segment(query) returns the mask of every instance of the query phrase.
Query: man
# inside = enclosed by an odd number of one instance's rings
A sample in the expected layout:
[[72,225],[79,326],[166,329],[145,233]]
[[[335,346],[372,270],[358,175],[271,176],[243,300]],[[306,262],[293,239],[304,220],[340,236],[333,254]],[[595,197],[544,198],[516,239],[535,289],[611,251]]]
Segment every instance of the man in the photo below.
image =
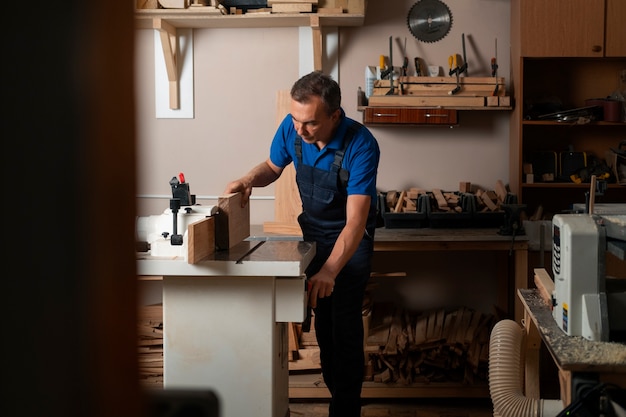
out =
[[277,130],[270,148],[270,157],[241,178],[228,184],[225,193],[242,192],[243,204],[247,203],[253,187],[263,187],[275,181],[289,163],[293,162],[296,170],[296,179],[304,210],[298,217],[304,240],[316,242],[316,256],[307,269],[309,306],[314,310],[315,329],[319,347],[323,378],[331,394],[329,417],[360,417],[360,399],[364,367],[362,306],[365,289],[369,276],[376,216],[376,180],[380,153],[377,141],[366,127],[347,117],[341,107],[341,92],[338,84],[325,74],[316,71],[302,77],[292,86],[290,111]]

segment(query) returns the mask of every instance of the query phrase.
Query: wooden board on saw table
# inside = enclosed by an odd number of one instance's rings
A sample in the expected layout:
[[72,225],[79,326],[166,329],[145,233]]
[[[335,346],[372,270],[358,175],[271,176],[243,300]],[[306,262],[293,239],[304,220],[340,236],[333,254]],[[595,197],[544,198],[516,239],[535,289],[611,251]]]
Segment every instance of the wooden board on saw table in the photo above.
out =
[[195,264],[208,258],[211,254],[215,252],[215,217],[211,216],[199,221],[193,223],[188,226],[188,252],[187,259],[189,264]]
[[[302,205],[299,193],[295,179],[295,169],[292,163],[284,169],[282,174],[275,183],[275,220],[272,222],[264,222],[263,227],[264,232],[272,233],[276,233],[301,236],[301,230],[298,223],[297,218],[302,209]],[[282,90],[277,93],[277,104],[276,125],[278,126],[289,112],[291,98],[289,90]]]
[[243,207],[241,206],[242,196],[239,192],[218,197],[218,203],[219,211],[216,216],[215,231],[215,244],[217,249],[223,250],[231,248],[250,236],[250,216],[249,203]]

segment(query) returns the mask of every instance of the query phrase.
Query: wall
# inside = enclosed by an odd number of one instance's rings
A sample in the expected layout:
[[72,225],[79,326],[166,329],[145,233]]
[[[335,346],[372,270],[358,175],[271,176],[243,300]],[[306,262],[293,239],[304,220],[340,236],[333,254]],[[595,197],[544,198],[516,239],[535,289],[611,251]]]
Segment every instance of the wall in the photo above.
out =
[[[298,76],[298,28],[196,29],[193,35],[194,49],[195,117],[191,119],[156,119],[154,97],[154,36],[152,30],[136,30],[136,68],[138,172],[138,215],[159,213],[168,206],[170,178],[182,170],[201,204],[214,204],[213,198],[222,193],[227,182],[242,175],[253,165],[265,159],[275,126],[276,91],[288,89]],[[415,0],[369,0],[364,26],[339,28],[338,74],[343,93],[343,106],[348,116],[362,121],[356,105],[357,87],[364,87],[364,70],[367,65],[378,65],[379,55],[389,55],[389,36],[394,38],[394,65],[401,66],[405,41],[412,72],[414,56],[419,56],[429,64],[440,65],[447,72],[447,57],[454,53],[462,53],[461,34],[465,33],[469,76],[488,76],[497,37],[499,72],[510,83],[509,26],[509,0],[444,0],[453,15],[452,27],[446,38],[434,43],[423,43],[413,37],[407,26],[407,14]],[[503,111],[461,112],[459,128],[372,127],[381,147],[378,187],[381,191],[414,187],[456,190],[460,181],[468,181],[491,190],[498,179],[508,182],[508,150],[509,112]],[[273,186],[255,191],[251,205],[251,223],[258,224],[273,220]]]

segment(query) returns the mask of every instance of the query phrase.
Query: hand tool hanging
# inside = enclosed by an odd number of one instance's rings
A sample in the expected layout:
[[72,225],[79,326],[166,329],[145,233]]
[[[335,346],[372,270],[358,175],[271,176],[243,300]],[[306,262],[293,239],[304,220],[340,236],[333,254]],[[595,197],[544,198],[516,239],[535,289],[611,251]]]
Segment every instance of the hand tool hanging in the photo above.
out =
[[450,69],[449,70],[449,75],[451,76],[456,73],[456,78],[457,84],[455,88],[448,93],[449,95],[453,95],[459,92],[461,88],[459,76],[460,72],[460,68],[458,65],[458,58],[459,58],[458,54],[454,54],[449,56],[448,61]]
[[402,68],[402,74],[403,76],[407,76],[408,74],[408,68],[409,62],[408,57],[406,51],[406,43],[407,41],[405,36],[404,47],[404,58]]
[[465,40],[465,36],[463,32],[462,37],[462,43],[463,59],[463,63],[459,70],[459,73],[465,73],[465,76],[469,76],[468,71],[468,66],[466,56]]
[[495,82],[495,87],[493,91],[492,96],[497,96],[498,94],[498,88],[497,71],[498,67],[497,60],[497,37],[495,40],[495,55],[491,60],[491,67],[492,71],[491,74],[493,78],[494,76]]
[[382,58],[381,61],[381,79],[385,79],[389,75],[390,85],[390,90],[385,95],[391,95],[394,93],[393,76],[393,69],[392,46],[392,35],[389,38],[389,64],[383,72],[382,67]]
[[415,57],[414,59],[416,76],[422,76],[421,69],[421,67],[419,57]]

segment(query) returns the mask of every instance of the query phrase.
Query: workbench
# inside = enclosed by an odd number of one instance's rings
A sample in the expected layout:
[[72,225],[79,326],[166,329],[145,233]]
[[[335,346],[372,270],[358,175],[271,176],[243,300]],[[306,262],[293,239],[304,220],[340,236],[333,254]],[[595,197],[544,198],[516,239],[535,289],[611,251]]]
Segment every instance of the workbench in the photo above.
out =
[[179,257],[154,257],[142,254],[137,261],[137,271],[139,276],[162,276],[164,388],[197,389],[209,389],[214,391],[219,399],[220,417],[258,416],[263,417],[288,417],[288,347],[287,322],[303,322],[305,315],[305,270],[315,254],[315,244],[292,240],[281,241],[244,241],[228,250],[215,252],[208,260],[192,264]]
[[594,375],[601,382],[615,384],[626,390],[626,345],[613,342],[590,341],[580,336],[568,336],[558,326],[552,315],[552,311],[536,289],[518,289],[517,294],[523,304],[524,312],[524,326],[526,330],[525,377],[525,395],[530,398],[540,398],[540,387],[539,350],[543,342],[559,370],[560,394],[564,407],[572,402],[572,378],[577,374]]
[[[416,252],[422,252],[428,256],[428,252],[444,253],[447,257],[455,252],[464,252],[466,257],[474,252],[497,252],[499,261],[494,265],[458,265],[459,275],[466,268],[472,268],[484,271],[491,269],[488,273],[495,275],[496,297],[495,304],[503,311],[520,321],[523,314],[521,302],[515,298],[515,288],[528,288],[528,239],[525,235],[515,237],[498,235],[498,229],[486,228],[464,228],[442,229],[432,228],[410,229],[398,229],[376,228],[374,243],[374,257],[387,253],[396,252],[412,261]],[[471,385],[450,383],[416,384],[408,386],[370,382],[364,382],[362,392],[362,398],[466,397],[489,398],[488,386],[482,384]],[[292,375],[290,379],[289,398],[328,398],[328,391],[318,377],[307,375]],[[252,233],[258,233],[257,237],[272,238],[279,238],[279,235],[265,233],[254,227]],[[474,292],[466,295],[473,298],[479,295]]]
[[[392,251],[401,252],[434,251],[492,251],[509,253],[509,265],[513,268],[513,275],[507,280],[497,282],[501,286],[498,291],[499,296],[498,305],[507,311],[513,314],[516,320],[521,319],[523,310],[519,301],[515,301],[513,288],[528,288],[528,239],[525,235],[517,237],[498,235],[498,229],[484,228],[465,228],[443,229],[432,228],[412,229],[392,229],[380,228],[376,230],[374,248],[374,252],[388,252]],[[514,304],[514,309],[509,307]]]

